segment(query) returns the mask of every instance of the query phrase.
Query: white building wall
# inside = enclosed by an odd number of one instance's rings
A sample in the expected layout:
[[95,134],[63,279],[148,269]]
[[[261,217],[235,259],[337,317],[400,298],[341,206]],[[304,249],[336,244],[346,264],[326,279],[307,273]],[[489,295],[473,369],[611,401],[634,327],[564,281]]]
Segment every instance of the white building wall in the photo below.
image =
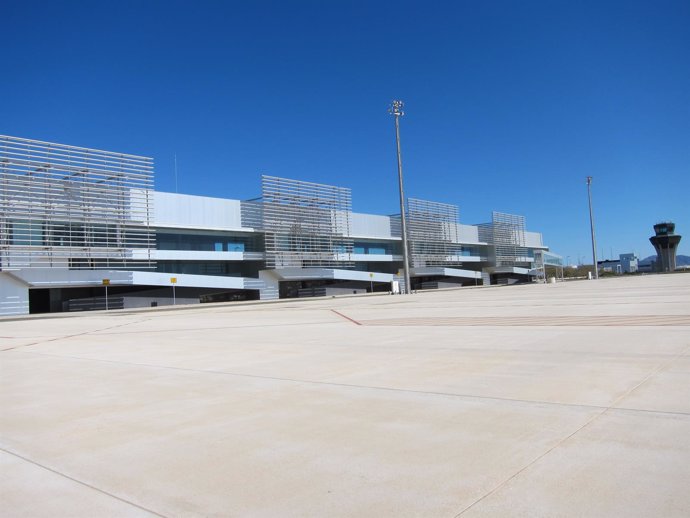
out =
[[154,214],[152,225],[159,226],[216,230],[242,230],[241,209],[241,204],[240,200],[234,200],[161,192],[155,192],[153,204],[154,208]]
[[457,232],[460,243],[476,243],[480,242],[478,232],[478,227],[471,225],[457,224]]
[[391,232],[391,218],[386,216],[358,213],[352,213],[351,228],[351,232],[353,237],[369,238],[374,239],[390,239],[394,237]]
[[540,248],[544,247],[541,233],[535,232],[525,231],[525,246],[529,248]]

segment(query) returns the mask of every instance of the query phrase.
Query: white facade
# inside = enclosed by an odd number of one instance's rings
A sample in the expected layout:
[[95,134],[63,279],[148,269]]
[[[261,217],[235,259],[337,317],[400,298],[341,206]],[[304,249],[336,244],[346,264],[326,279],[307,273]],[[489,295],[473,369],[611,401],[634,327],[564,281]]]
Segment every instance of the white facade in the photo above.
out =
[[[246,201],[160,192],[134,185],[123,190],[115,183],[113,192],[122,194],[127,212],[111,212],[118,208],[87,184],[91,198],[64,195],[71,169],[48,163],[50,155],[42,156],[42,177],[33,176],[34,164],[23,161],[20,167],[0,169],[2,179],[13,184],[12,190],[4,191],[0,223],[5,230],[0,250],[0,315],[103,307],[106,281],[110,297],[116,297],[121,307],[172,304],[174,286],[177,301],[189,302],[287,297],[320,294],[361,293],[367,291],[394,291],[403,281],[400,273],[403,261],[399,217],[351,212],[349,189],[264,176],[272,197]],[[506,233],[502,222],[501,265],[496,264],[496,247],[486,226],[460,224],[455,206],[414,199],[416,210],[409,217],[412,289],[529,280],[535,269],[535,252],[546,250],[541,234],[524,230],[524,217],[501,215],[504,219],[519,221],[521,226]],[[50,205],[31,199],[30,192],[38,184],[43,191],[63,193]],[[54,228],[66,228],[72,235],[64,247],[54,236]],[[6,137],[5,163],[13,163],[14,138]],[[105,207],[104,217],[92,222],[93,207]],[[16,262],[19,250],[22,257],[40,257],[40,261]],[[137,224],[134,244],[127,240],[133,224]],[[123,163],[134,160],[145,165],[152,161],[136,156]],[[103,228],[108,242],[100,242],[97,234]],[[117,160],[118,154],[107,154],[108,160]],[[73,240],[76,231],[84,245]],[[83,169],[80,179],[93,172]],[[49,143],[39,143],[43,148],[53,149]],[[73,219],[65,223],[66,213]],[[118,182],[116,175],[107,181]]]

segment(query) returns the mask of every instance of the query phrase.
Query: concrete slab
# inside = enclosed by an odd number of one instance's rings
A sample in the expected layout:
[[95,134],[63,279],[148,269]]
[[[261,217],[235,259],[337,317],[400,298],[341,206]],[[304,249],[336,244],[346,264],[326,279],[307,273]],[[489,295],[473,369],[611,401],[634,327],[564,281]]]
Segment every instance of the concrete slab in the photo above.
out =
[[616,412],[603,415],[558,447],[510,479],[495,491],[461,514],[465,516],[576,516],[599,517],[623,516],[630,517],[686,517],[690,515],[690,503],[680,488],[690,486],[690,471],[687,466],[690,455],[690,422],[686,416],[651,413],[624,413]]
[[158,516],[114,495],[108,494],[58,473],[12,454],[0,450],[0,470],[3,474],[0,490],[0,499],[3,516],[34,518],[46,517],[47,518],[77,516],[142,517]]
[[290,301],[276,304],[218,305],[162,311],[99,312],[54,318],[0,321],[0,457],[5,473],[0,503],[6,516],[137,516],[150,513],[166,516],[499,516],[682,516],[690,514],[690,321],[690,275],[662,275],[559,284],[431,292],[409,296],[378,296]]

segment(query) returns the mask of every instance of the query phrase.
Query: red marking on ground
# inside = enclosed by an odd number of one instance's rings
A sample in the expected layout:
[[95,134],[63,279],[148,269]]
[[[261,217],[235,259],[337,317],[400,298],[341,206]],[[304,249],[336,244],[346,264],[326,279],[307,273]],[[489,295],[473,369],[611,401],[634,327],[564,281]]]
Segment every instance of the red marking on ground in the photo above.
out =
[[362,325],[361,323],[337,311],[331,309],[330,311],[351,322],[352,322],[357,325]]

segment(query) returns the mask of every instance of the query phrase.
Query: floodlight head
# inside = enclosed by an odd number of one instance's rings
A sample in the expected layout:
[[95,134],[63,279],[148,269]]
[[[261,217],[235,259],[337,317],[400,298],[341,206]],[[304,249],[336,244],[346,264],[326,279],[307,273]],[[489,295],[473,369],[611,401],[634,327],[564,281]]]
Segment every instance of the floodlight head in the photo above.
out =
[[592,180],[592,176],[587,176],[587,183],[588,185],[591,184]]
[[389,108],[389,113],[395,116],[402,116],[404,115],[403,108],[404,104],[402,101],[398,100],[393,100]]

